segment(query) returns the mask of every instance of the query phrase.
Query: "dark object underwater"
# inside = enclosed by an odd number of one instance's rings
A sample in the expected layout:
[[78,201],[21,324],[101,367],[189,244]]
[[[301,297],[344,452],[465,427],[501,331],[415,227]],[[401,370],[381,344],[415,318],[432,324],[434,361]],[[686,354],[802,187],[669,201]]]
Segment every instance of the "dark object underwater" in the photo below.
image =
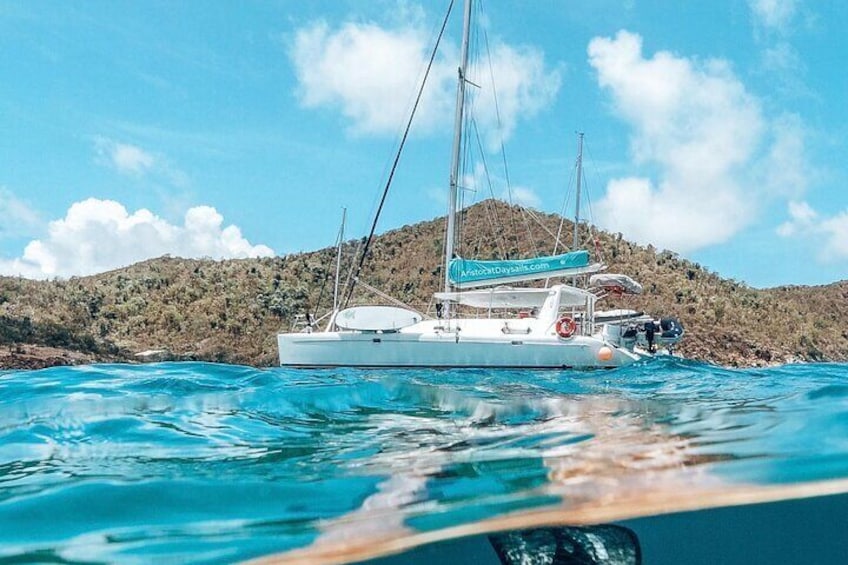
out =
[[514,565],[530,563],[541,565],[641,565],[641,549],[636,535],[630,529],[614,525],[602,525],[587,527],[556,527],[514,531],[490,535],[489,539],[503,565]]

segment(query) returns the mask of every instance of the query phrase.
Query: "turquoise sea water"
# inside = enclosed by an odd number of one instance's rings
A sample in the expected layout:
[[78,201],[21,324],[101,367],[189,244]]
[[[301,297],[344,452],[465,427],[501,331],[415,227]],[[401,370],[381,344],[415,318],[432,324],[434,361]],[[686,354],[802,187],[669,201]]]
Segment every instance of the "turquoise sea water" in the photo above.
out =
[[0,373],[0,562],[232,562],[333,540],[430,532],[522,511],[559,506],[585,508],[652,490],[687,488],[694,494],[727,487],[743,488],[848,478],[848,364],[816,364],[733,371],[700,363],[668,359],[606,372],[454,370],[450,371],[270,370],[201,363],[68,367]]

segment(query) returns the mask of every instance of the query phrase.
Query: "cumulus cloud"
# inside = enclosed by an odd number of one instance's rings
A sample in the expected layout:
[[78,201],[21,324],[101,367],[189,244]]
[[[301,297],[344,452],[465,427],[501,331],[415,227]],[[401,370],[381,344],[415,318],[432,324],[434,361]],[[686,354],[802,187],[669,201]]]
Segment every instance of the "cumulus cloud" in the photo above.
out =
[[754,196],[745,190],[758,156],[758,149],[769,130],[758,100],[748,92],[724,60],[693,60],[664,51],[647,58],[642,54],[642,38],[637,34],[621,31],[613,38],[596,37],[589,43],[589,63],[596,70],[599,84],[611,94],[614,110],[632,127],[631,150],[637,163],[657,168],[658,179],[636,178],[613,179],[596,208],[599,223],[642,242],[685,252],[726,241],[746,225],[754,216]]
[[684,252],[729,240],[745,223],[749,214],[748,207],[734,191],[721,188],[711,195],[703,194],[699,197],[694,197],[691,193],[679,192],[669,182],[654,186],[650,180],[642,178],[625,178],[612,180],[608,185],[606,196],[595,208],[600,224],[621,232],[639,242]]
[[784,237],[802,236],[821,243],[819,255],[819,259],[827,262],[848,260],[848,209],[829,217],[823,217],[805,201],[791,201],[788,205],[789,220],[780,225],[776,230],[778,234]]
[[152,169],[156,161],[152,154],[134,145],[117,142],[113,140],[101,137],[95,138],[95,146],[98,154],[101,159],[122,174],[137,175],[141,175]]
[[[389,27],[370,22],[348,22],[335,29],[322,20],[297,30],[289,50],[298,81],[298,93],[301,104],[308,108],[331,108],[341,112],[353,133],[363,135],[396,134],[404,124],[413,103],[417,86],[424,74],[431,47],[429,31],[421,24],[421,18],[409,16],[405,22]],[[520,118],[531,116],[550,103],[559,88],[560,80],[558,71],[546,68],[543,55],[539,50],[528,47],[514,47],[495,40],[492,44],[492,73],[486,65],[469,72],[468,79],[484,87],[475,104],[477,121],[488,126],[497,121],[489,76],[495,75],[503,136],[507,138]],[[427,132],[451,127],[455,95],[458,48],[446,47],[436,59],[416,119],[418,131]]]
[[[412,87],[417,81],[425,63],[424,45],[426,38],[420,29],[410,28],[388,30],[372,23],[348,23],[337,29],[331,29],[326,22],[317,22],[297,31],[290,55],[296,71],[300,101],[307,108],[331,107],[340,110],[356,133],[397,133],[412,96]],[[444,104],[446,100],[430,96],[419,114],[424,122],[431,122]],[[438,83],[444,82],[447,77],[438,75],[446,69],[436,68],[433,79]]]
[[244,238],[239,228],[233,225],[224,227],[222,215],[210,206],[199,206],[187,210],[182,225],[173,225],[144,208],[131,213],[121,204],[115,201],[90,198],[73,204],[63,218],[49,223],[47,236],[30,242],[25,248],[22,256],[11,260],[0,260],[0,273],[36,278],[62,277],[91,274],[105,271],[164,254],[171,254],[183,257],[208,257],[216,259],[273,256],[273,251],[265,245],[253,245]]

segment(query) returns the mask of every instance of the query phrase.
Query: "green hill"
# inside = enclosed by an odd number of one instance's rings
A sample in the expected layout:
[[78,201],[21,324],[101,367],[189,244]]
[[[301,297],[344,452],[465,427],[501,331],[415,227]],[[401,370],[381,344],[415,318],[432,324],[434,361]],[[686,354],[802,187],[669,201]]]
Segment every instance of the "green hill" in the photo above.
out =
[[[289,329],[295,315],[309,311],[321,316],[331,306],[335,248],[266,259],[212,261],[162,257],[103,274],[66,280],[42,281],[0,277],[0,363],[6,367],[137,359],[140,352],[165,350],[148,357],[205,360],[268,366],[276,364],[276,332]],[[646,290],[642,296],[605,301],[604,308],[627,307],[680,318],[688,331],[678,351],[684,356],[734,366],[848,359],[848,280],[820,287],[784,287],[760,290],[723,278],[673,253],[630,243],[617,234],[593,232],[581,224],[581,239],[612,271],[625,273],[642,282]],[[386,232],[377,238],[359,279],[418,309],[432,311],[431,294],[440,288],[444,219],[437,219]],[[553,236],[560,228],[560,217],[526,210],[490,200],[471,207],[462,214],[464,238],[458,250],[463,256],[485,258],[528,256],[552,251]],[[356,303],[381,302],[360,287],[353,297]],[[345,262],[349,263],[359,240],[344,245]],[[572,224],[565,221],[562,233],[571,234]]]

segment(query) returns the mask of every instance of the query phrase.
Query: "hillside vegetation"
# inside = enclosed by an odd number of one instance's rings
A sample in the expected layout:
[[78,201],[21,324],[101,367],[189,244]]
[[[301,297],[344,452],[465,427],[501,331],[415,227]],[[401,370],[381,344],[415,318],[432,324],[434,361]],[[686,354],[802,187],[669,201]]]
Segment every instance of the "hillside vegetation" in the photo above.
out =
[[[136,359],[138,353],[150,350],[166,350],[156,358],[193,359],[267,366],[276,364],[276,332],[289,329],[295,316],[309,311],[320,317],[331,307],[335,248],[266,259],[212,261],[162,257],[103,274],[66,280],[36,281],[18,278],[0,278],[0,361],[5,367]],[[626,273],[644,284],[644,295],[605,301],[604,308],[626,307],[680,318],[688,331],[678,351],[684,356],[734,366],[848,359],[848,280],[821,287],[784,287],[760,290],[721,277],[670,252],[633,244],[616,234],[593,232],[581,224],[583,245],[610,267],[608,271]],[[390,231],[377,238],[359,279],[420,310],[432,312],[431,295],[441,286],[444,219],[437,219]],[[528,211],[490,200],[467,209],[462,215],[464,237],[458,250],[462,256],[480,258],[523,257],[553,252],[553,235],[560,227],[560,217]],[[382,300],[358,286],[352,300],[357,303],[378,303]],[[349,263],[360,241],[350,241],[344,247],[345,262]],[[573,225],[565,221],[562,233],[570,235]]]

